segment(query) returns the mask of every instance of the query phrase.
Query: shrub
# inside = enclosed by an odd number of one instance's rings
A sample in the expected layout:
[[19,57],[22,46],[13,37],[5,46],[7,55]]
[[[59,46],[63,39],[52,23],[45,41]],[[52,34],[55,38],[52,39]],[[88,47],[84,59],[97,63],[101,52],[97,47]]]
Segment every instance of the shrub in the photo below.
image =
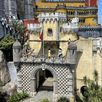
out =
[[24,99],[30,96],[25,92],[24,91],[22,92],[18,92],[11,96],[9,98],[8,102],[19,102]]
[[81,94],[77,94],[76,97],[77,95],[76,99],[77,102],[79,102],[79,100],[77,100],[78,98],[82,101],[80,102],[102,102],[102,87],[99,85],[98,80],[99,82],[98,77],[98,72],[95,70],[93,74],[93,80],[89,79],[85,76],[83,79],[85,87],[84,85],[81,89]]
[[41,102],[49,102],[49,100],[48,99],[45,99],[41,100]]
[[60,97],[57,102],[70,102],[69,99],[68,99],[65,97]]

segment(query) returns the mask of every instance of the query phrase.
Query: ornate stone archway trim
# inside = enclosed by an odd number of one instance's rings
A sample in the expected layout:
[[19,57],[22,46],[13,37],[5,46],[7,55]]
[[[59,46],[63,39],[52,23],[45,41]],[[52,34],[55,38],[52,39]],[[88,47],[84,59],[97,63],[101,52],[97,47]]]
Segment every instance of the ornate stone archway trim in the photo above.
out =
[[[36,77],[35,76],[38,70],[41,69],[42,69],[42,68],[38,66],[38,67],[35,68],[31,74],[31,89],[30,87],[31,91],[32,92],[36,93]],[[53,93],[56,94],[57,94],[57,75],[53,69],[49,67],[45,67],[44,69],[46,70],[46,69],[50,71],[52,74],[54,78],[53,83],[54,90]]]

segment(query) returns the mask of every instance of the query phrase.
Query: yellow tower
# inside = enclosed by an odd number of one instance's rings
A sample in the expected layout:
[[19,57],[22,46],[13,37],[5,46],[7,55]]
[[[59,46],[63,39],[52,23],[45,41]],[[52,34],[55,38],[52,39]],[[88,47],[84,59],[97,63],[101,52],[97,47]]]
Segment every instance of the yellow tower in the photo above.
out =
[[97,11],[98,11],[96,6],[92,6],[92,7],[87,6],[85,0],[64,0],[60,1],[62,0],[55,0],[57,1],[53,0],[49,1],[51,0],[38,0],[40,1],[35,1],[34,4],[34,8],[35,6],[34,11],[37,16],[39,13],[46,12],[52,13],[53,12],[66,12],[68,20],[70,21],[73,17],[74,19],[75,11],[77,11],[77,14],[80,19],[79,18],[80,25],[84,26],[83,25],[87,26],[85,25],[90,26],[96,26],[97,24]]

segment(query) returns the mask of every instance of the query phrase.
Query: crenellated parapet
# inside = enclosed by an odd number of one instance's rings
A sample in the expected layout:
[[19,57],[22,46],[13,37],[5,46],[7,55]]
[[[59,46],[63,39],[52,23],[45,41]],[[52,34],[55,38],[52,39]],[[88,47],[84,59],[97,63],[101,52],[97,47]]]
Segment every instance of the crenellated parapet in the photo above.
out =
[[90,37],[95,38],[102,37],[102,27],[99,25],[95,26],[81,26],[79,29],[78,35],[83,37],[86,38]]
[[41,24],[35,24],[37,23],[33,24],[29,24],[27,25],[27,29],[30,31],[40,32],[41,28]]
[[74,32],[78,32],[79,26],[79,18],[76,17],[72,19],[71,22],[67,23],[64,23],[62,27],[64,32],[71,32],[69,31]]
[[41,15],[40,13],[38,17],[39,21],[40,22],[47,21],[45,22],[50,21],[66,21],[67,20],[66,15],[65,13],[50,13],[52,14],[48,13],[41,13]]
[[98,37],[100,38],[94,38],[92,39],[92,43],[93,51],[101,50],[102,48],[102,38]]

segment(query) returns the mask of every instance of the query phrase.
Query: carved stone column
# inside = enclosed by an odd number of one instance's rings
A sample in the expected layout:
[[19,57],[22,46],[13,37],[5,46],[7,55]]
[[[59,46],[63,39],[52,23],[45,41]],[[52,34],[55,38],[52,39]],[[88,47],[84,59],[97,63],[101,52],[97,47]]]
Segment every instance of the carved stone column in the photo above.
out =
[[53,82],[53,93],[56,94],[57,94],[58,89],[57,88],[57,81],[55,79]]
[[22,82],[21,78],[22,76],[21,72],[18,72],[17,77],[18,86],[17,84],[18,88],[19,91],[22,90]]
[[36,78],[31,78],[31,90],[30,88],[31,92],[36,93]]
[[56,23],[56,40],[59,41],[59,21],[54,22]]
[[75,99],[74,95],[75,97],[75,69],[72,69],[72,79],[73,77],[72,82],[73,80],[72,89],[73,87],[72,93],[73,97],[71,98]]
[[58,91],[57,86],[57,81],[55,79],[53,82],[53,102],[56,102],[57,100],[57,95]]

